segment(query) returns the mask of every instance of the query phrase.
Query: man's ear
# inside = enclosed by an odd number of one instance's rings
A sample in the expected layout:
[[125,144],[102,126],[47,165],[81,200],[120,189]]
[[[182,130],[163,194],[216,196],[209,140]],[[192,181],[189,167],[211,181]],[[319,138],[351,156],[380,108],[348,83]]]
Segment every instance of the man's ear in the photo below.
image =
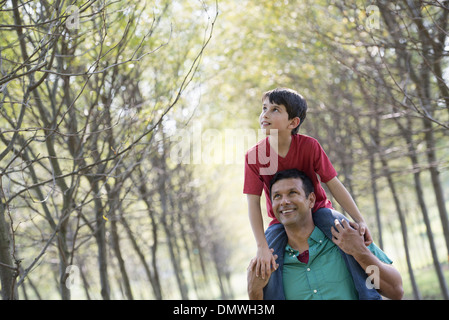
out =
[[314,207],[316,199],[316,196],[314,192],[311,192],[308,197],[308,199],[310,203],[309,202],[309,207],[312,209]]

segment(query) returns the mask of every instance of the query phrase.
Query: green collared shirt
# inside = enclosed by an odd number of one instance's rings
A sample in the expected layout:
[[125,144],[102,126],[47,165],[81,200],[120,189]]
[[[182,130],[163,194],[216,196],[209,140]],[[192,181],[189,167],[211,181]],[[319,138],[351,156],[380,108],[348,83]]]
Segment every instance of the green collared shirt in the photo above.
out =
[[[320,229],[315,227],[308,240],[309,248],[309,259],[308,264],[301,262],[297,259],[298,251],[294,250],[287,244],[284,254],[283,278],[284,292],[287,300],[358,300],[358,294],[355,288],[352,278],[340,253],[338,246],[328,239]],[[382,261],[391,265],[392,261],[376,245],[372,244],[367,248]]]

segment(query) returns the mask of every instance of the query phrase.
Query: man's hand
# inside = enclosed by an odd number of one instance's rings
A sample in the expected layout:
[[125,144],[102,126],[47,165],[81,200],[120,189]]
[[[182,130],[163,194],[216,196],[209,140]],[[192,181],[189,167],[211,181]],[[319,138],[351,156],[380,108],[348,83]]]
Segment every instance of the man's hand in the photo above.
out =
[[333,242],[337,245],[348,255],[352,255],[362,268],[364,271],[370,266],[377,266],[379,269],[378,273],[380,277],[379,287],[377,289],[380,294],[390,299],[402,299],[403,294],[402,277],[396,269],[390,265],[382,262],[366,247],[363,236],[360,233],[358,229],[359,225],[351,222],[349,223],[345,220],[341,221],[335,220],[335,227],[331,228]]
[[349,222],[345,220],[339,221],[336,218],[335,223],[335,228],[332,226],[331,231],[333,236],[332,241],[346,253],[353,256],[357,253],[362,252],[367,249],[363,237],[360,233],[358,224],[353,222]]
[[[250,300],[263,300],[263,289],[267,284],[271,276],[271,273],[277,269],[278,265],[276,263],[276,269],[269,268],[265,278],[260,277],[257,273],[257,256],[251,260],[249,265],[247,269],[247,287],[248,293]],[[272,259],[276,259],[279,257],[275,254]],[[272,255],[273,249],[269,249],[270,252]]]
[[268,274],[271,274],[271,269],[272,267],[275,271],[277,268],[276,259],[273,255],[273,249],[269,249],[268,247],[264,248],[260,248],[257,250],[255,271],[257,277],[261,276],[263,280],[264,279],[265,279]]

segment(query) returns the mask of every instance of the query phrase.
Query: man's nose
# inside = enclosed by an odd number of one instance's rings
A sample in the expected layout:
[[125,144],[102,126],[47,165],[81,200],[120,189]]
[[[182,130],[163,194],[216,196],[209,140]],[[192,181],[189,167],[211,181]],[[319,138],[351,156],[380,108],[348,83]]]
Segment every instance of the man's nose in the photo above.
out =
[[289,201],[288,197],[284,196],[285,197],[282,197],[281,201],[281,205],[291,204],[290,203],[290,199]]

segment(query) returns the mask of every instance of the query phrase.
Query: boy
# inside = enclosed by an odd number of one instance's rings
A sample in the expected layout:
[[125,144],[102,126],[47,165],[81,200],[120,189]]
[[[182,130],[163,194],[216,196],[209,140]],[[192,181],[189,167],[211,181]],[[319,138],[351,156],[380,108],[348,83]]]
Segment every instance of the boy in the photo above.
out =
[[[257,243],[257,255],[256,274],[264,278],[270,273],[271,265],[275,270],[277,263],[282,268],[283,248],[276,247],[276,243],[283,243],[278,239],[285,239],[286,235],[283,227],[275,217],[273,212],[269,195],[269,187],[271,179],[277,171],[295,168],[304,172],[312,179],[316,194],[316,202],[312,211],[315,225],[324,231],[331,228],[335,219],[341,220],[346,218],[341,214],[333,210],[332,205],[319,181],[325,183],[335,199],[359,226],[360,233],[364,236],[366,246],[372,242],[372,238],[364,220],[350,194],[339,180],[335,170],[321,146],[316,139],[298,133],[299,127],[306,117],[307,105],[305,100],[300,94],[293,90],[285,88],[278,88],[265,93],[262,98],[263,105],[259,120],[261,128],[265,130],[267,138],[260,141],[246,153],[245,166],[244,192],[247,196],[250,223]],[[375,290],[370,290],[365,284],[366,274],[352,257],[341,252],[355,283],[360,299],[381,299]],[[282,282],[278,272],[274,272],[266,288],[268,292],[263,295],[268,299],[283,299]],[[267,214],[272,219],[264,235],[264,230],[260,202],[261,191],[264,190],[266,197]],[[274,258],[275,253],[279,257],[276,262]],[[274,249],[273,254],[270,248]]]

